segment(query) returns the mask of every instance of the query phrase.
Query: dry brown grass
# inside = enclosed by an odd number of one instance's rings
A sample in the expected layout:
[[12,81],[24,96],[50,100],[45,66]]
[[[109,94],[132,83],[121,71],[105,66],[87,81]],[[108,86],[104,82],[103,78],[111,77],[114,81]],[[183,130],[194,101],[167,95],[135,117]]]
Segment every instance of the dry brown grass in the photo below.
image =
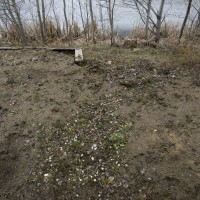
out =
[[141,39],[145,39],[145,30],[143,26],[138,25],[136,26],[135,26],[131,33],[130,33],[128,37],[132,39],[136,38]]
[[[174,42],[177,42],[179,36],[180,30],[180,26],[174,25],[170,23],[166,23],[162,26],[161,31],[161,40],[166,39],[168,39]],[[198,40],[200,37],[200,30],[195,30],[190,27],[191,26],[186,26],[184,32],[183,36],[181,40],[181,43],[186,43],[191,40]],[[143,39],[145,39],[145,27],[140,25],[136,25],[133,30],[129,36],[129,38],[136,38],[140,40]],[[153,32],[149,31],[149,40],[154,40],[155,36]]]
[[[58,39],[62,37],[63,33],[60,24],[56,24],[55,22],[51,20],[47,20],[46,23],[46,35],[47,43],[51,43]],[[29,38],[29,41],[32,45],[32,43],[39,44],[41,43],[40,32],[40,28],[38,23],[36,22],[34,23],[25,27],[27,34]]]
[[3,43],[10,44],[15,45],[13,44],[18,44],[20,43],[20,39],[17,33],[16,28],[12,25],[10,25],[6,27],[2,27],[2,26],[0,27],[1,39]]
[[[60,27],[62,27],[60,23],[59,22],[57,23],[51,20],[47,20],[46,23],[46,36],[47,44],[57,43],[62,42],[62,38],[66,40],[66,36],[65,31]],[[4,42],[2,43],[9,44],[18,45],[21,43],[20,38],[17,33],[15,26],[11,25],[10,24],[7,28],[2,26],[0,27],[1,39]],[[38,23],[36,22],[34,22],[30,24],[24,24],[24,28],[30,45],[41,45],[40,27]],[[73,38],[78,38],[81,33],[78,23],[74,23],[74,25],[72,26],[70,26],[70,33]]]
[[[191,52],[197,51],[194,49],[199,49],[200,42],[200,30],[195,30],[196,34],[192,31],[190,27],[186,27],[184,34],[179,45],[178,43],[178,39],[180,27],[173,25],[169,23],[165,23],[162,27],[161,32],[161,38],[159,43],[157,47],[177,53],[189,55],[188,58],[193,57]],[[61,22],[56,22],[52,20],[46,20],[46,31],[47,45],[54,46],[65,46],[68,42],[65,32],[62,27]],[[70,35],[73,41],[72,46],[81,45],[92,44],[92,27],[91,23],[85,25],[85,28],[81,33],[81,29],[78,23],[74,23],[73,26],[70,26]],[[34,22],[31,24],[25,24],[24,27],[29,41],[29,45],[37,46],[41,45],[40,28],[38,22]],[[0,31],[2,36],[1,40],[5,44],[19,45],[21,42],[16,30],[16,29],[12,24],[6,28],[4,27],[0,27]],[[139,25],[134,28],[132,32],[128,37],[131,39],[136,39],[140,42],[137,44],[154,41],[154,34],[149,31],[149,40],[145,42],[145,27]],[[95,30],[96,42],[102,45],[106,45],[110,43],[110,39],[109,30],[105,28],[103,32],[99,28],[96,20],[94,26]],[[122,46],[123,42],[116,32],[116,43],[120,45],[117,46]],[[151,45],[140,45],[140,47],[146,46],[151,47]]]

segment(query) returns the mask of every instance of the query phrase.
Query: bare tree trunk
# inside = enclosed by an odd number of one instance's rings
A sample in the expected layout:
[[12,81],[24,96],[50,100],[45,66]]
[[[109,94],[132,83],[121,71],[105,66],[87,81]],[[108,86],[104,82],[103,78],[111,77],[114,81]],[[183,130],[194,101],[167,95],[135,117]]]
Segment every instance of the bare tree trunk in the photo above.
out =
[[92,30],[92,38],[93,44],[96,44],[95,34],[94,25],[95,24],[94,21],[93,8],[92,4],[92,0],[89,0],[90,15],[91,16]]
[[44,0],[41,0],[42,6],[42,25],[44,37],[44,44],[46,44],[46,36],[47,38],[46,33],[46,18],[45,9]]
[[[165,0],[160,0],[160,5],[158,10],[153,8],[152,4],[153,0],[122,0],[123,2],[126,6],[138,11],[139,14],[142,21],[145,25],[145,38],[148,39],[148,32],[150,29],[155,35],[155,41],[159,43],[161,26],[163,18],[163,13],[165,2]],[[151,29],[149,25],[152,24],[155,29],[155,31],[151,30]]]
[[147,17],[146,21],[145,34],[145,39],[148,40],[148,34],[149,26],[150,14],[151,10],[152,0],[149,0],[148,3]]
[[87,34],[85,32],[85,23],[83,15],[82,7],[81,0],[78,0],[79,6],[81,17],[82,24],[84,33],[86,39],[87,41]]
[[40,4],[39,0],[36,0],[36,4],[38,19],[39,21],[40,31],[42,43],[45,44],[46,42],[44,32],[42,19],[40,9]]
[[199,7],[198,14],[197,25],[196,25],[198,29],[200,26],[200,9]]
[[[4,4],[5,8],[4,12],[6,16],[7,17],[9,18],[16,28],[17,33],[19,37],[20,39],[21,37],[21,41],[23,45],[27,45],[27,39],[26,35],[22,22],[21,18],[20,13],[15,0],[11,0],[11,3],[10,0],[6,0],[5,2],[4,0]],[[8,14],[9,12],[9,16]]]
[[61,35],[61,30],[58,16],[56,13],[55,8],[55,0],[53,0],[53,2],[51,3],[53,3],[52,7],[55,20],[56,24],[57,32],[57,37],[60,37]]
[[86,0],[86,22],[87,20],[86,24],[87,24],[85,32],[86,30],[87,34],[87,39],[86,39],[88,43],[89,41],[90,35],[89,22],[89,14],[88,1]]
[[11,6],[12,8],[10,1],[8,0],[6,0],[5,4],[4,7],[5,5],[4,13],[7,18],[9,18],[9,20],[10,20],[13,25],[14,23],[15,28],[16,26],[16,30],[17,32],[19,37],[21,37],[20,32],[20,28],[14,15],[14,11],[13,13]]
[[73,28],[74,24],[74,0],[72,0],[72,24],[71,22]]
[[64,5],[63,9],[65,21],[66,32],[68,33],[66,33],[69,46],[71,46],[72,42],[71,27],[70,28],[67,15],[66,8],[66,2],[67,1],[63,0],[63,5]]
[[101,39],[103,42],[104,38],[104,25],[103,12],[103,8],[101,4],[99,4],[99,11],[101,26]]
[[82,24],[83,28],[84,31],[85,28],[85,22],[84,21],[82,7],[81,0],[78,0],[79,6],[81,17]]
[[108,14],[110,26],[111,32],[110,30],[111,45],[112,47],[115,43],[114,30],[114,11],[116,0],[108,0],[106,1],[107,5]]
[[111,45],[112,47],[115,43],[114,30],[114,12],[115,4],[116,0],[113,0],[112,4],[111,5],[111,13],[110,11],[111,15],[110,18],[111,18],[110,22],[111,28]]
[[22,38],[22,43],[25,45],[27,45],[27,40],[26,36],[22,22],[20,14],[16,4],[15,0],[12,0],[13,4],[14,11],[16,15],[18,23],[19,23],[20,33],[20,34]]
[[157,14],[157,18],[156,31],[156,37],[155,41],[158,42],[159,42],[160,38],[160,34],[162,19],[163,12],[165,1],[166,0],[161,0],[161,2],[159,10]]
[[67,38],[69,34],[69,25],[66,11],[66,2],[67,1],[63,0],[63,5],[64,5],[63,9],[65,21],[65,23],[67,34]]
[[178,40],[178,43],[180,43],[181,38],[182,38],[185,27],[190,13],[192,2],[192,0],[188,0],[188,4],[186,14],[181,28]]

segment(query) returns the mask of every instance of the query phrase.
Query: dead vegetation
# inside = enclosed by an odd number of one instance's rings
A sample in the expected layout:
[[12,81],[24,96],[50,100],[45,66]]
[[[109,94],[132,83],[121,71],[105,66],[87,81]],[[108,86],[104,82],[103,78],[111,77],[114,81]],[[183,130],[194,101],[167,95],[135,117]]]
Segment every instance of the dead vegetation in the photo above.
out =
[[[144,33],[145,31],[144,27],[140,26],[135,27],[133,31],[125,38],[121,38],[120,33],[115,32],[115,43],[113,46],[117,47],[132,48],[161,48],[174,51],[193,51],[193,49],[197,49],[199,45],[199,36],[198,31],[192,32],[194,31],[190,27],[186,27],[185,31],[180,43],[178,44],[177,38],[179,33],[179,27],[166,23],[161,30],[161,38],[159,42],[160,43],[156,43],[154,34],[150,32],[148,41],[147,39],[146,41]],[[46,30],[47,46],[68,46],[69,39],[67,38],[64,30],[59,22],[56,23],[49,19],[46,23]],[[74,25],[70,27],[70,41],[72,42],[72,46],[83,46],[92,45],[91,24],[86,24],[83,31],[81,31],[81,27],[75,22]],[[1,46],[21,46],[21,41],[18,35],[14,26],[10,25],[5,29],[4,27],[0,27],[1,37]],[[29,24],[24,27],[28,36],[29,46],[39,46],[43,45],[40,40],[40,33],[39,24],[35,23],[33,24]],[[109,31],[105,29],[104,31],[100,30],[98,26],[95,21],[94,31],[96,36],[95,40],[101,45],[109,45]]]

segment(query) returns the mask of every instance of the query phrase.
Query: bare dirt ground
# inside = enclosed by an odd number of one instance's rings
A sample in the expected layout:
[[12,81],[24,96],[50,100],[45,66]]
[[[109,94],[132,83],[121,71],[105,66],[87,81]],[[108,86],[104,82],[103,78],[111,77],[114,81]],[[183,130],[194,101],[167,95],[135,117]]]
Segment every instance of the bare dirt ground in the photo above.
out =
[[[127,62],[119,61],[117,56],[102,55],[102,59],[87,59],[83,66],[74,65],[73,57],[62,53],[50,52],[43,50],[22,50],[18,51],[0,51],[0,199],[21,200],[59,200],[90,199],[161,200],[200,200],[200,194],[200,81],[200,72],[198,64],[183,68],[167,68],[163,65],[159,67],[139,56]],[[113,61],[106,64],[105,59]]]

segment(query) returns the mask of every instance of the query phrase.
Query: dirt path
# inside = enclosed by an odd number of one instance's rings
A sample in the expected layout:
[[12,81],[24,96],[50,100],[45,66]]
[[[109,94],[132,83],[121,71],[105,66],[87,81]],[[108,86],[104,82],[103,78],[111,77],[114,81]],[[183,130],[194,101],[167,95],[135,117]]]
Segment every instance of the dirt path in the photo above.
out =
[[200,124],[200,104],[199,69],[181,70],[157,68],[146,60],[140,58],[132,61],[124,66],[120,64],[107,64],[102,61],[89,60],[82,66],[78,66],[73,63],[73,58],[64,54],[52,52],[20,50],[22,51],[5,51],[0,53],[0,199],[23,200],[105,199],[158,200],[166,199],[175,200],[200,200]]

